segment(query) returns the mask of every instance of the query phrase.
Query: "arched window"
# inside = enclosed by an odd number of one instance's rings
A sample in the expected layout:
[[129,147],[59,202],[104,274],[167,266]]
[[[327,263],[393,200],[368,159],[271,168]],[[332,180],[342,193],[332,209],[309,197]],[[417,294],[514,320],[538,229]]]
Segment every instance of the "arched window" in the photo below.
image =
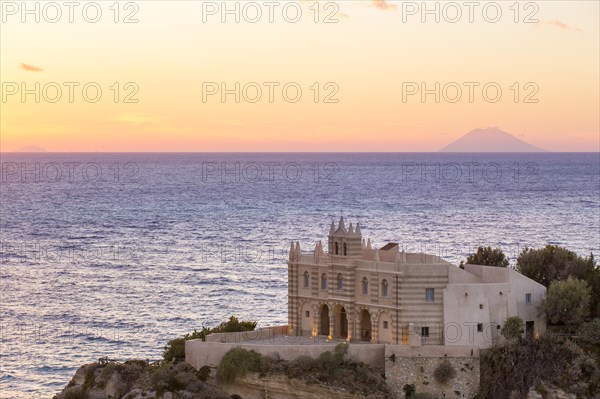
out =
[[308,271],[305,271],[303,275],[303,284],[304,288],[308,288],[309,286],[309,275]]
[[334,245],[335,251],[334,249],[334,254],[337,255],[339,254],[339,247],[338,242],[335,242]]
[[347,244],[345,243],[343,243],[343,256],[347,256]]
[[337,289],[339,290],[343,290],[343,277],[341,273],[340,272],[337,276]]
[[385,297],[389,296],[388,295],[388,283],[386,279],[382,280],[381,287],[382,296]]
[[321,288],[322,290],[326,290],[327,288],[327,277],[326,273],[323,273],[321,276]]
[[368,293],[368,280],[365,276],[362,280],[362,291],[363,295],[367,295]]

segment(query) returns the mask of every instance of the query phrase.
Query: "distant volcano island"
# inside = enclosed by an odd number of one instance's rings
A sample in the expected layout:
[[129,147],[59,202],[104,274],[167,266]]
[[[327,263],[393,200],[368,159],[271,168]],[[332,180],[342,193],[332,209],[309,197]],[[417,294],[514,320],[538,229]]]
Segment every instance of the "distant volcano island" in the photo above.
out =
[[486,129],[477,129],[473,130],[438,151],[440,152],[548,152],[532,145],[512,135],[497,128],[488,128]]

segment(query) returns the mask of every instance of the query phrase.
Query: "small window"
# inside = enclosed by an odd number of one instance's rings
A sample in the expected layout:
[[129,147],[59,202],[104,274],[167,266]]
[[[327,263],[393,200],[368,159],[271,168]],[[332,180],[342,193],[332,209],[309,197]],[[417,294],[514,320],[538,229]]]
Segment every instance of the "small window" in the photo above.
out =
[[344,242],[342,246],[343,250],[343,256],[347,256],[347,244],[345,243]]
[[335,242],[334,246],[335,250],[334,251],[335,255],[338,255],[339,251],[339,246],[337,242]]
[[362,280],[362,293],[363,295],[367,295],[368,293],[368,280],[365,276]]
[[388,329],[388,321],[383,321],[383,329]]
[[309,275],[308,271],[305,271],[303,275],[303,284],[304,288],[309,288]]
[[532,294],[530,293],[526,293],[525,296],[525,303],[527,304],[531,304],[531,300]]
[[479,309],[483,309],[483,304],[480,304],[479,307]]
[[429,327],[422,327],[421,330],[421,336],[424,337],[429,337]]
[[434,288],[426,288],[425,291],[425,301],[428,302],[434,302]]
[[478,323],[477,326],[477,332],[483,332],[483,325],[482,323]]
[[382,295],[383,297],[387,297],[388,295],[388,285],[387,280],[384,279],[381,284],[382,286]]
[[337,289],[339,290],[343,290],[343,277],[341,273],[337,275]]
[[305,317],[308,317],[306,318],[310,317],[310,311],[305,311]]
[[326,290],[327,288],[327,276],[324,272],[321,276],[321,288],[322,290]]
[[497,325],[497,329],[500,329],[502,327],[499,325]]

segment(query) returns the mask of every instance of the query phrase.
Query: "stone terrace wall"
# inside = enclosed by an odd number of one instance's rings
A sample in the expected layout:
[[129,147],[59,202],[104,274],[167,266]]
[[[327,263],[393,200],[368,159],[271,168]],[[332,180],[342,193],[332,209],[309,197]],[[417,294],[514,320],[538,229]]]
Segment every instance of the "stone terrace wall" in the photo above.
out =
[[[473,398],[476,394],[479,386],[480,374],[479,348],[463,347],[431,346],[415,348],[396,345],[386,345],[385,352],[385,372],[388,385],[398,398],[404,398],[403,387],[407,384],[414,384],[417,394],[430,394],[432,398]],[[434,377],[434,371],[443,360],[448,360],[455,370],[456,374],[454,378],[444,385],[437,382]],[[391,359],[394,354],[395,360]]]
[[[247,350],[253,350],[263,355],[272,355],[276,353],[284,360],[292,360],[302,355],[306,355],[316,358],[325,351],[333,352],[335,345],[327,344],[280,345],[264,344],[238,343],[205,342],[198,340],[188,340],[185,344],[185,360],[197,369],[205,365],[213,367],[217,367],[225,353],[234,348],[241,347]],[[384,356],[385,350],[383,344],[350,344],[348,354],[352,358],[378,368],[384,368]]]

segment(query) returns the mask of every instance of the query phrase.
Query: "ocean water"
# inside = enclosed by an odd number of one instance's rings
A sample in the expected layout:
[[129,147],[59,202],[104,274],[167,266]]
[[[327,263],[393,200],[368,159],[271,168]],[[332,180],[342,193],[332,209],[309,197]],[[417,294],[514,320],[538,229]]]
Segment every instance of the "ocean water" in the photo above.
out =
[[62,389],[79,366],[105,356],[119,360],[130,358],[158,359],[167,340],[203,326],[213,326],[232,315],[258,321],[260,326],[287,323],[287,255],[290,241],[300,241],[304,251],[313,250],[316,240],[325,240],[330,223],[343,213],[346,221],[360,222],[363,234],[379,246],[389,241],[400,242],[405,250],[430,252],[457,263],[479,245],[500,246],[515,264],[515,258],[524,247],[559,243],[583,255],[600,255],[600,154],[209,154],[7,154],[1,154],[0,219],[0,398],[49,398]]

